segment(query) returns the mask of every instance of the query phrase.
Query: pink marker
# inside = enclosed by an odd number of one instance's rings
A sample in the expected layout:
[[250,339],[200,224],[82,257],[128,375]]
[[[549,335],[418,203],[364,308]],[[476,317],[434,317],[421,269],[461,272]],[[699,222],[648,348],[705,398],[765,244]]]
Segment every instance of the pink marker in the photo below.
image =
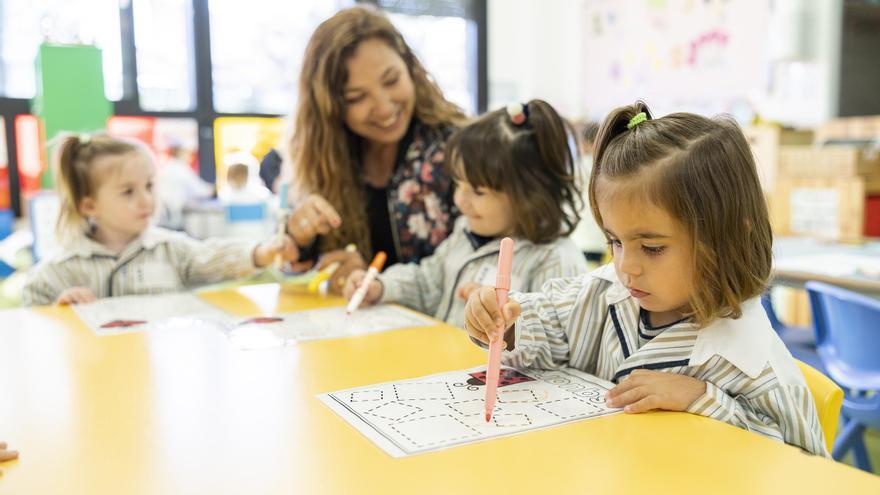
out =
[[[490,422],[496,399],[496,394],[499,381],[501,357],[503,348],[505,327],[501,327],[496,334],[494,341],[490,336],[489,357],[486,378],[485,413],[486,422]],[[495,288],[498,307],[501,311],[508,301],[508,292],[510,288],[510,284],[513,250],[513,240],[506,236],[501,242]]]

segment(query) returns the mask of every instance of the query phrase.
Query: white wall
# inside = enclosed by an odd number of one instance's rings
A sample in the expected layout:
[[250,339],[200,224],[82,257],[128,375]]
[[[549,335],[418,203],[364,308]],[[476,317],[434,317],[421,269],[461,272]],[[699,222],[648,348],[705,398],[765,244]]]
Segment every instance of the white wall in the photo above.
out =
[[[591,87],[606,86],[614,82],[593,80],[597,77],[585,59],[590,47],[585,46],[590,19],[588,11],[604,3],[596,0],[488,0],[489,109],[494,109],[513,101],[522,101],[538,97],[548,101],[567,117],[600,119],[608,109],[643,95],[638,91],[619,102],[589,92]],[[726,101],[705,101],[696,96],[691,103],[676,96],[659,113],[677,110],[702,111],[707,114],[722,111],[737,111],[749,106],[760,114],[762,118],[794,126],[813,126],[837,115],[837,101],[842,8],[842,0],[729,0],[747,3],[769,21],[748,26],[744,29],[764,29],[753,36],[768,38],[766,52],[753,55],[762,64],[753,87]],[[682,1],[669,0],[671,10]],[[702,82],[692,89],[698,95]],[[654,95],[653,99],[662,99],[662,95]],[[749,118],[747,108],[743,118]],[[755,70],[754,64],[747,69]]]
[[575,118],[581,115],[583,106],[582,73],[581,13],[586,0],[488,0],[488,49],[489,109],[499,108],[513,101],[523,102],[533,98],[545,99],[567,117]]

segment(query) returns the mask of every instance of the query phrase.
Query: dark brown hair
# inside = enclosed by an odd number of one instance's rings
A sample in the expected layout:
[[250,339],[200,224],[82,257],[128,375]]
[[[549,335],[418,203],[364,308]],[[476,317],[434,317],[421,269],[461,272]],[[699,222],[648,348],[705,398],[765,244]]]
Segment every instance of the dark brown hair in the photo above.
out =
[[515,221],[515,234],[526,238],[535,243],[546,243],[571,233],[579,221],[580,194],[575,181],[574,163],[569,137],[574,135],[571,128],[546,101],[535,99],[526,104],[527,119],[522,124],[514,125],[505,108],[490,112],[453,134],[447,143],[447,166],[455,180],[463,180],[475,187],[485,187],[508,194],[511,200]]
[[93,166],[98,159],[107,156],[134,153],[144,153],[149,156],[144,147],[135,143],[110,137],[105,134],[85,135],[75,135],[67,134],[55,139],[58,143],[54,156],[57,184],[61,204],[56,229],[59,240],[63,243],[70,241],[75,236],[88,231],[89,227],[86,220],[79,211],[80,204],[84,198],[93,196],[101,184],[93,171]]
[[322,250],[338,248],[354,241],[364,253],[370,253],[370,240],[364,204],[359,157],[355,156],[358,139],[344,124],[345,102],[343,92],[348,76],[345,64],[362,41],[378,38],[388,44],[404,61],[414,85],[415,95],[414,118],[429,126],[459,124],[466,120],[460,108],[447,100],[400,34],[386,16],[373,7],[359,6],[340,11],[317,27],[307,46],[299,80],[299,96],[290,148],[293,167],[293,182],[299,193],[319,193],[340,213],[344,220],[341,227],[322,238]]
[[[589,189],[592,212],[598,224],[603,226],[596,199],[599,180],[630,182],[646,199],[660,207],[681,223],[692,239],[694,290],[690,300],[690,315],[701,327],[718,317],[738,318],[742,315],[741,303],[762,293],[766,287],[772,263],[772,234],[766,205],[751,150],[739,126],[729,117],[708,118],[688,113],[674,113],[655,120],[643,101],[613,110],[602,125],[597,140]],[[628,122],[642,111],[648,119],[628,129]]]

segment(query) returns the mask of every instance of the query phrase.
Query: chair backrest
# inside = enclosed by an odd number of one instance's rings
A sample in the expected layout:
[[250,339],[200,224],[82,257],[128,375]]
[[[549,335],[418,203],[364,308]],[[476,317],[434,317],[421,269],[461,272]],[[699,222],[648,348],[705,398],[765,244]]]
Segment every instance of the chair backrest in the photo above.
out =
[[817,370],[802,361],[795,360],[803,375],[807,386],[813,397],[819,421],[825,438],[827,448],[830,453],[833,446],[840,415],[841,408],[844,396],[843,390],[829,378]]
[[880,390],[880,300],[821,282],[811,281],[805,285],[809,295],[815,329],[817,351],[830,377],[844,388],[860,390]]
[[773,306],[771,296],[769,290],[762,294],[761,298],[761,302],[773,329],[774,329],[778,334],[783,326],[777,315]]

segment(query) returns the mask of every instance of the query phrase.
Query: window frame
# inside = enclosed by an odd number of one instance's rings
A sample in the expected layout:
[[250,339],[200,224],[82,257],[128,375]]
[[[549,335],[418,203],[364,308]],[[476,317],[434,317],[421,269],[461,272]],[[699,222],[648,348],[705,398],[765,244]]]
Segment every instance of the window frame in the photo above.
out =
[[[113,102],[113,114],[117,116],[141,116],[194,119],[198,125],[199,165],[200,176],[207,181],[215,182],[215,161],[213,128],[215,119],[222,117],[278,117],[278,114],[217,112],[214,107],[211,52],[209,0],[192,0],[193,15],[192,20],[195,90],[195,109],[191,111],[152,111],[141,109],[137,84],[137,65],[134,35],[134,16],[132,2],[120,2],[120,31],[122,48],[123,94],[121,100]],[[463,15],[466,19],[474,21],[477,29],[476,35],[469,44],[469,63],[472,74],[472,87],[476,88],[475,102],[478,114],[484,112],[488,101],[487,52],[487,0],[464,0]],[[10,203],[16,217],[21,217],[21,203],[15,131],[13,123],[16,116],[31,113],[31,99],[0,97],[0,116],[6,120],[5,133],[9,166]],[[428,1],[411,4],[405,8],[397,8],[394,1],[370,0],[357,0],[357,3],[369,3],[389,11],[413,15],[426,15],[449,16],[448,2],[438,1]]]

